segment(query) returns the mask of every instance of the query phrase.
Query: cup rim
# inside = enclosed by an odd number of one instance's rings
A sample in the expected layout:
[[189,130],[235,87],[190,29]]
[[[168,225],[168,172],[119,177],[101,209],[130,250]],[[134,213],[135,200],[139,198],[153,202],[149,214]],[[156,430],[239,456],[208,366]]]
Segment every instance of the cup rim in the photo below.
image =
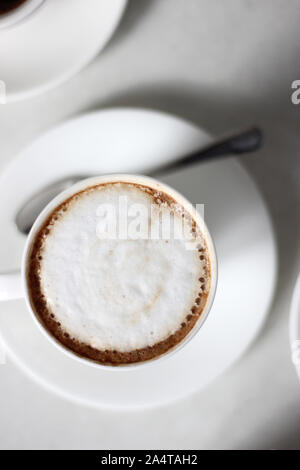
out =
[[29,16],[46,1],[44,0],[27,0],[12,10],[0,16],[0,31],[7,28],[11,27],[22,21]]
[[[109,174],[87,178],[76,183],[53,198],[41,212],[34,223],[27,238],[23,254],[21,272],[22,284],[26,305],[35,323],[47,339],[59,350],[69,357],[84,365],[105,370],[122,371],[131,370],[156,364],[170,357],[183,348],[200,330],[207,318],[213,304],[217,287],[218,273],[217,256],[215,246],[210,233],[203,218],[199,213],[187,199],[174,189],[168,185],[148,176],[118,173],[120,174]],[[61,344],[46,328],[39,317],[34,310],[30,299],[27,278],[28,260],[33,242],[37,233],[51,212],[62,203],[74,194],[91,186],[103,183],[118,181],[130,183],[131,182],[137,182],[137,179],[139,183],[147,185],[156,189],[163,189],[192,213],[204,234],[210,256],[211,271],[210,288],[206,303],[202,312],[199,318],[193,327],[185,337],[172,348],[158,356],[148,360],[130,364],[110,365],[101,364],[91,359],[82,357]]]

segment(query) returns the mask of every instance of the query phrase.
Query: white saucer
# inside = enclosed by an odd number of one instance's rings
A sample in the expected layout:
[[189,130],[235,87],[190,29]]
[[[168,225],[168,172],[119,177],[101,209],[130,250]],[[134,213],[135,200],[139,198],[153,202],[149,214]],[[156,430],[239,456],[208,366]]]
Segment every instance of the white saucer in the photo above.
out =
[[[260,195],[252,180],[239,163],[232,158],[184,170],[163,179],[195,203],[205,203],[205,218],[215,240],[219,261],[219,283],[213,308],[204,326],[192,341],[178,353],[162,362],[139,369],[110,371],[102,370],[73,361],[50,344],[36,327],[22,300],[0,304],[0,333],[10,355],[23,370],[47,389],[76,402],[104,408],[135,408],[166,404],[195,392],[209,383],[237,360],[256,336],[267,314],[275,284],[277,257],[270,219]],[[66,175],[145,171],[152,164],[166,161],[195,149],[210,140],[207,133],[180,119],[157,112],[116,108],[86,115],[66,123],[43,136],[11,163],[0,179],[0,199],[2,203],[0,217],[0,260],[2,268],[18,268],[25,238],[17,232],[13,222],[13,216],[24,200],[46,184]]]
[[290,338],[291,352],[292,360],[295,366],[299,378],[300,380],[300,274],[299,274],[294,291],[292,300],[290,316]]
[[46,0],[44,4],[29,18],[14,27],[0,31],[0,79],[5,82],[7,90],[7,102],[16,101],[45,91],[60,84],[78,72],[92,60],[106,44],[117,26],[128,0]]

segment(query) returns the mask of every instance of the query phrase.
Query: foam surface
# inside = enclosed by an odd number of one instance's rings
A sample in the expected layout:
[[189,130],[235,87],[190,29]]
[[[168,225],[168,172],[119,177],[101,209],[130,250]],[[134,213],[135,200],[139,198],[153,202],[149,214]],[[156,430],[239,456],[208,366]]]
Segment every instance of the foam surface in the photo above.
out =
[[[99,226],[103,228],[104,204],[112,204],[115,210],[115,214],[119,214],[120,196],[126,199],[130,214],[130,207],[134,213],[134,204],[142,204],[150,215],[150,207],[154,202],[153,195],[137,186],[122,183],[107,185],[82,193],[68,205],[67,211],[56,214],[54,223],[42,246],[39,276],[42,292],[47,300],[47,306],[61,326],[72,338],[100,350],[114,350],[126,352],[151,346],[164,340],[177,331],[195,304],[205,273],[205,262],[200,259],[198,250],[187,250],[186,239],[140,239],[108,239],[102,235]],[[170,215],[170,209],[167,204],[156,204],[157,212],[152,210],[151,224],[149,217],[144,215],[143,223],[147,217],[148,227],[161,226],[161,213]],[[182,213],[176,212],[170,216],[174,227],[182,223]],[[126,221],[131,222],[134,216]]]

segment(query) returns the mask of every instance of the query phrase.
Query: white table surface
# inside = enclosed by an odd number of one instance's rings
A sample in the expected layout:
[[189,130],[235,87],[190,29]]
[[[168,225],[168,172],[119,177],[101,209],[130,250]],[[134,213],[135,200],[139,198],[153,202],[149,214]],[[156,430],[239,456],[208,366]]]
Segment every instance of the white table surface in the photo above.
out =
[[263,193],[272,215],[279,245],[280,271],[276,298],[265,327],[247,354],[229,371],[206,389],[191,398],[165,408],[145,412],[125,413],[102,412],[73,405],[39,388],[10,362],[0,367],[0,449],[56,449],[65,448],[76,449],[155,448],[178,449],[300,448],[300,385],[290,358],[288,331],[289,310],[292,291],[300,265],[299,237],[300,231],[300,106],[291,105],[291,81],[300,78],[300,0],[130,0],[120,28],[103,53],[83,72],[64,85],[46,94],[24,102],[0,106],[0,171],[26,144],[53,125],[84,111],[118,105],[149,107],[168,111],[189,119],[216,133],[252,123],[260,123],[266,131],[265,147],[259,154],[246,157],[243,161]]

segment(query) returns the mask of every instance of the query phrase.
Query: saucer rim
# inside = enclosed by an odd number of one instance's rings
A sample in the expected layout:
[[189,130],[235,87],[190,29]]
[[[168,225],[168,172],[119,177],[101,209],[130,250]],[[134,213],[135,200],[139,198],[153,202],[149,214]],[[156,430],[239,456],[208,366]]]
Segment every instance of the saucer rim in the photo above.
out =
[[[60,86],[67,82],[78,74],[87,67],[108,44],[118,27],[125,12],[129,0],[118,0],[120,4],[114,20],[111,24],[110,28],[104,36],[99,37],[99,43],[97,43],[97,47],[94,47],[90,54],[85,55],[80,62],[79,62],[67,71],[59,75],[57,78],[47,81],[40,85],[30,87],[24,91],[12,92],[6,91],[6,104],[20,102],[34,97],[39,96]],[[1,34],[5,34],[5,30],[1,30]]]
[[[300,340],[300,272],[297,277],[293,291],[290,307],[289,326],[289,336],[290,346],[291,360],[294,351],[293,344],[296,340]],[[295,364],[292,362],[299,380],[300,382],[300,364]]]

